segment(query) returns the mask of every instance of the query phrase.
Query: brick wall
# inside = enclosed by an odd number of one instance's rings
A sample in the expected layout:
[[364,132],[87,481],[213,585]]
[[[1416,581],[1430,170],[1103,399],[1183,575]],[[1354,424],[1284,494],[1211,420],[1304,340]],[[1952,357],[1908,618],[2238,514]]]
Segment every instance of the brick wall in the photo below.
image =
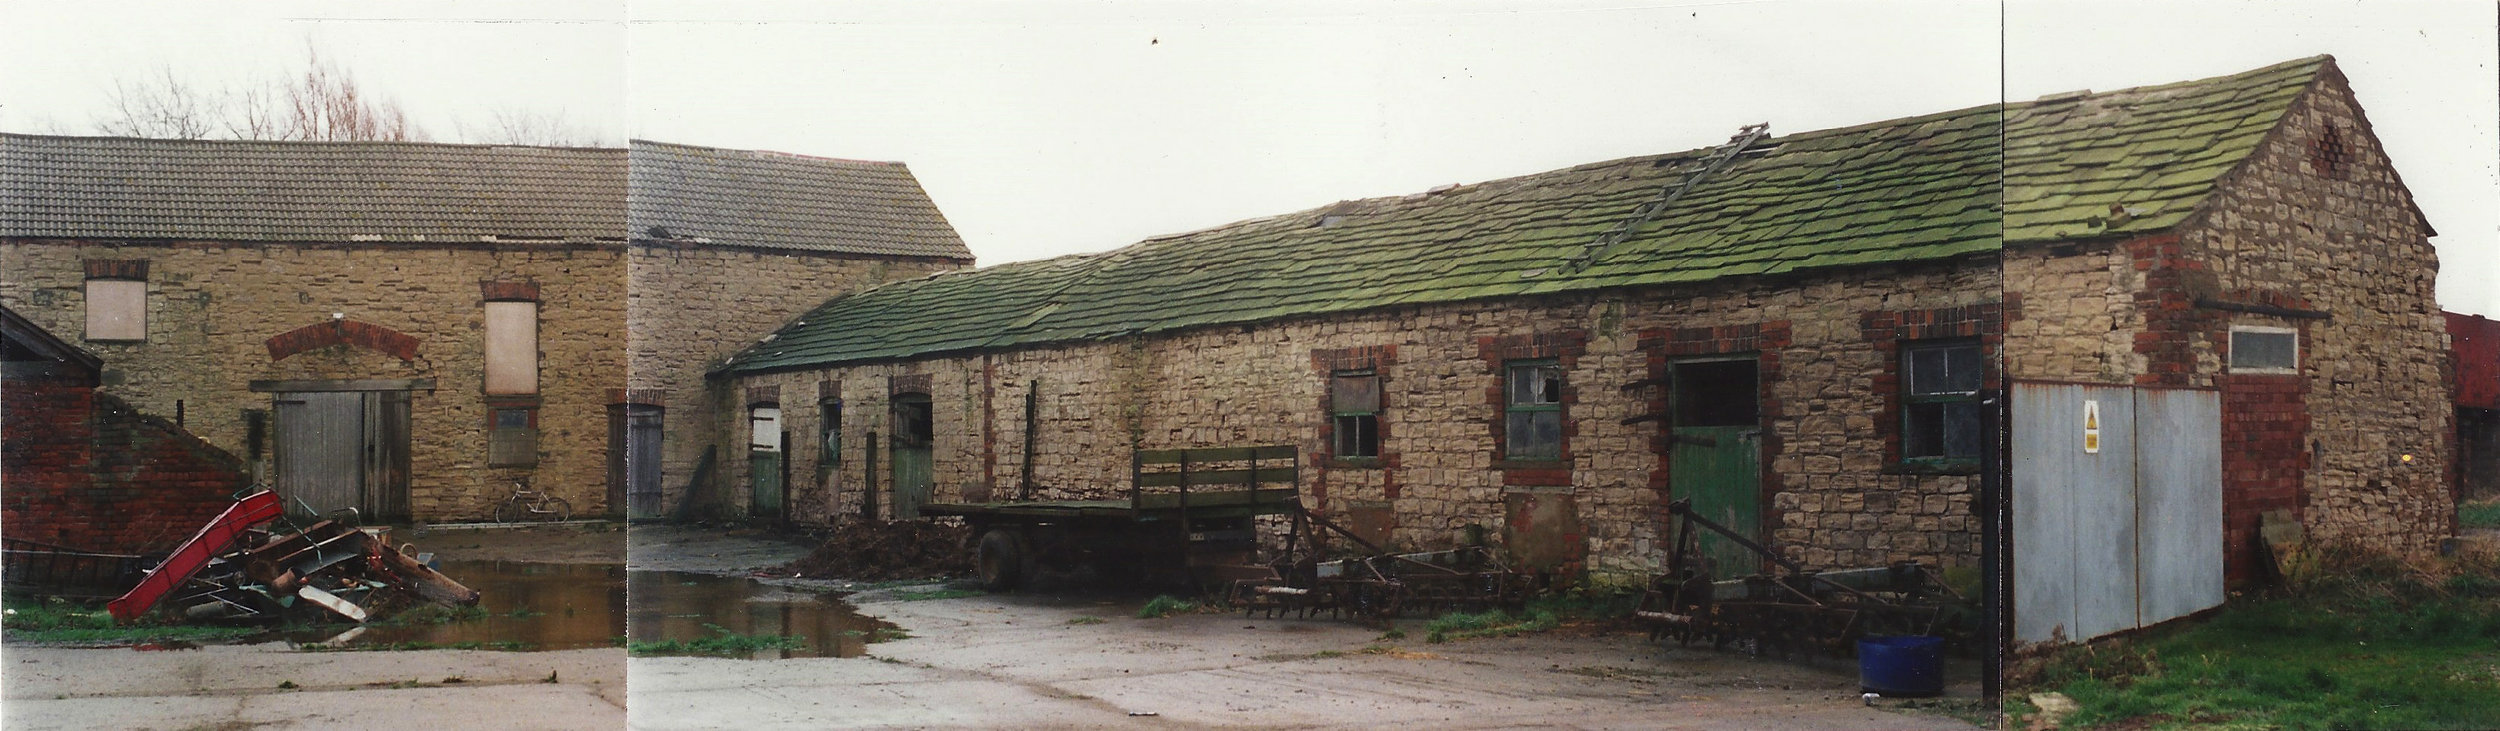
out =
[[[793,518],[814,523],[861,509],[869,435],[890,435],[890,385],[897,377],[925,377],[934,408],[936,500],[1008,495],[1024,474],[1024,392],[1040,384],[1032,470],[1038,499],[1109,497],[1126,488],[1131,445],[1145,448],[1282,443],[1303,449],[1306,505],[1333,516],[1386,505],[1391,542],[1407,548],[1447,548],[1476,530],[1498,537],[1510,493],[1559,490],[1573,502],[1593,568],[1643,571],[1662,559],[1659,422],[1621,423],[1653,410],[1654,390],[1623,388],[1650,375],[1660,336],[1690,328],[1748,328],[1785,334],[1747,342],[1772,369],[1764,383],[1766,529],[1796,557],[1824,566],[1868,565],[1913,558],[1964,566],[1976,562],[1976,525],[1967,514],[1975,476],[1891,473],[1872,416],[1889,400],[1876,383],[1888,356],[1859,326],[1864,312],[1955,308],[1994,303],[2000,287],[1991,260],[1634,293],[1430,306],[991,353],[747,376],[731,387],[778,386],[793,439]],[[1498,460],[1499,407],[1487,399],[1499,380],[1499,354],[1543,345],[1571,356],[1566,364],[1568,441],[1562,485],[1525,485]],[[1313,462],[1326,448],[1326,364],[1347,353],[1384,353],[1394,348],[1394,362],[1382,362],[1381,450],[1398,458],[1358,469]],[[788,393],[810,393],[831,381],[846,402],[841,468],[818,470],[815,409],[791,409]],[[728,461],[731,485],[747,485],[743,458]],[[890,476],[874,475],[880,500],[890,494]],[[743,449],[739,431],[723,431],[722,444]]]
[[[966,262],[932,259],[869,258],[856,255],[800,254],[704,246],[637,245],[627,262],[631,284],[626,291],[628,381],[640,400],[665,407],[662,469],[663,509],[675,510],[704,450],[718,433],[741,434],[745,423],[744,405],[723,387],[705,382],[704,373],[725,357],[749,345],[833,296],[877,284],[965,266]],[[742,436],[718,455],[723,463],[744,460]],[[725,497],[729,481],[724,471],[714,472],[713,494]],[[794,399],[786,405],[788,412],[813,411],[812,400]]]
[[0,531],[9,537],[102,552],[150,554],[171,549],[231,503],[231,496],[251,482],[240,461],[162,419],[138,413],[125,401],[78,384],[12,379],[0,392],[0,432],[0,464],[6,467],[0,478]]
[[[182,416],[182,427],[251,464],[271,458],[266,441],[260,454],[248,453],[249,413],[272,409],[272,395],[249,389],[254,380],[426,379],[434,388],[412,395],[411,510],[419,521],[482,518],[517,476],[568,499],[580,514],[604,509],[608,392],[625,381],[622,247],[539,245],[136,243],[15,239],[0,243],[0,302],[105,361],[104,391],[149,414]],[[489,412],[484,392],[484,283],[535,283],[539,297],[538,463],[530,468],[487,467]],[[146,342],[82,342],[87,260],[147,261],[148,335]]]

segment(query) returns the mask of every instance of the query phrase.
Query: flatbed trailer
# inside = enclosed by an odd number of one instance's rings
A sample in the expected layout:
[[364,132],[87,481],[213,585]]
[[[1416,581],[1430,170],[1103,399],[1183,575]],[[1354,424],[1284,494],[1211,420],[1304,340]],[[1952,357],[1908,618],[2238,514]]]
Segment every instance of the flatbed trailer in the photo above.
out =
[[997,592],[1020,587],[1043,571],[1087,567],[1108,578],[1154,583],[1193,583],[1216,587],[1248,573],[1272,574],[1272,570],[1256,564],[1258,516],[1290,513],[1299,506],[1298,453],[1293,445],[1136,451],[1126,499],[934,503],[921,506],[923,516],[956,516],[970,524],[982,586]]

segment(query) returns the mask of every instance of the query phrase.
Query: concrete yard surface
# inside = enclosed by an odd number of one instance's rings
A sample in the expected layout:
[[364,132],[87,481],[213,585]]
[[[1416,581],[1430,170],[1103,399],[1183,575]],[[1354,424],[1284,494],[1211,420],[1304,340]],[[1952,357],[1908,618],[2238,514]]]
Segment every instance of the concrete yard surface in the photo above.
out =
[[0,724],[12,731],[50,729],[404,729],[426,731],[461,728],[612,729],[625,725],[622,649],[538,652],[426,651],[306,653],[273,643],[161,651],[10,646],[0,680],[6,691]]
[[866,658],[761,660],[670,657],[632,657],[631,725],[638,729],[885,727],[1112,728],[1214,727],[1321,728],[1416,726],[1439,728],[1973,728],[1951,717],[1870,707],[1861,699],[1854,672],[1647,643],[1636,633],[1560,631],[1528,636],[1425,643],[1420,621],[1401,621],[1405,639],[1382,639],[1382,630],[1342,620],[1246,618],[1238,613],[1202,613],[1141,620],[1136,597],[996,595],[909,601],[898,591],[857,596],[861,611],[902,625],[912,638],[871,645]]

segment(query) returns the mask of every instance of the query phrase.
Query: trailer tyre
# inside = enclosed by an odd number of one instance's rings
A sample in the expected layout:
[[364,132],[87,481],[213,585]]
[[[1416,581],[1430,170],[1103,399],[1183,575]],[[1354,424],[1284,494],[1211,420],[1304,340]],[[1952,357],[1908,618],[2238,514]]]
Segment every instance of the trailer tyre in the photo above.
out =
[[977,567],[982,588],[994,592],[1004,592],[1014,590],[1028,578],[1032,562],[1029,544],[1019,534],[1003,529],[993,529],[982,535],[977,546]]

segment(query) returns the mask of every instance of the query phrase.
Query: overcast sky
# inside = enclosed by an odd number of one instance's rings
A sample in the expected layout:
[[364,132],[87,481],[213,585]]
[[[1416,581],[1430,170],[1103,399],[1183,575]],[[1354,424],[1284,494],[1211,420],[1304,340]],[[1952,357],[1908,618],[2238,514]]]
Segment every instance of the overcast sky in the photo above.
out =
[[0,130],[87,134],[117,80],[168,69],[203,86],[238,84],[299,66],[308,46],[348,67],[369,89],[394,95],[436,139],[453,141],[500,110],[558,114],[613,144],[629,138],[907,162],[984,264],[1115,248],[1142,238],[1330,203],[1717,144],[1743,124],[1768,121],[1774,133],[1800,132],[2087,88],[2103,90],[2227,74],[2320,53],[2335,54],[2408,185],[2440,234],[2440,298],[2445,308],[2500,317],[2500,9],[2492,2],[2164,3],[1602,2],[1269,3],[1257,4],[986,2],[111,3],[0,2]]

